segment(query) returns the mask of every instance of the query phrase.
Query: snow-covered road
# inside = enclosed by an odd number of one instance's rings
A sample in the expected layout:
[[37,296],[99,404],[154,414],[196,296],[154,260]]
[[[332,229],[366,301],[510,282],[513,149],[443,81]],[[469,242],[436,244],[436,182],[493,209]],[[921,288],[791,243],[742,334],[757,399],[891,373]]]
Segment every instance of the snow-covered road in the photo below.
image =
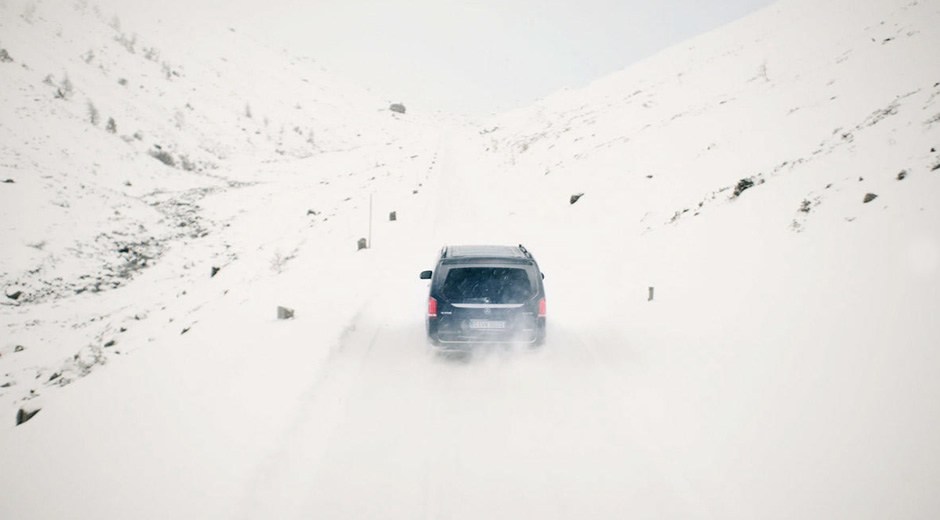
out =
[[[410,217],[382,239],[396,247],[370,250],[370,263],[379,274],[339,344],[309,384],[276,448],[261,462],[248,487],[242,517],[310,518],[571,518],[806,517],[859,515],[880,502],[895,511],[915,513],[923,508],[923,492],[896,484],[901,468],[930,472],[932,464],[914,460],[929,447],[929,404],[917,392],[928,384],[930,359],[915,345],[884,353],[875,330],[848,330],[858,315],[876,317],[885,305],[866,291],[890,298],[873,276],[868,289],[856,287],[852,272],[831,275],[830,285],[845,288],[805,303],[802,275],[768,267],[779,276],[766,280],[761,269],[789,257],[796,265],[839,266],[838,256],[791,242],[735,255],[746,264],[725,263],[726,252],[762,235],[760,226],[731,233],[689,226],[663,238],[622,236],[602,255],[592,254],[603,233],[589,225],[592,217],[573,213],[546,222],[540,214],[558,192],[527,189],[525,178],[511,178],[475,138],[457,133],[441,142],[439,168]],[[442,356],[426,347],[421,313],[427,288],[417,277],[441,244],[485,242],[529,244],[545,270],[549,309],[549,339],[542,349],[482,349],[465,356]],[[662,297],[647,303],[645,283],[653,273],[668,273]],[[931,334],[921,315],[904,317],[909,329]],[[868,303],[846,308],[836,304],[852,292]],[[907,401],[912,409],[891,408],[891,400]],[[907,506],[894,500],[903,494],[912,498]],[[850,474],[856,474],[856,482],[836,482]],[[879,452],[877,466],[864,457]],[[900,373],[909,379],[903,384],[892,383]],[[904,439],[910,444],[888,456]]]
[[415,269],[390,270],[388,283],[353,322],[338,349],[311,381],[294,421],[253,482],[245,518],[268,516],[282,518],[514,518],[531,515],[547,518],[570,516],[615,517],[618,511],[687,513],[694,510],[685,494],[660,473],[631,433],[639,424],[632,420],[625,394],[632,393],[627,349],[615,352],[560,326],[552,328],[550,342],[540,350],[483,349],[468,355],[440,355],[427,349],[420,312],[421,295],[403,300],[403,295],[415,295]]
[[613,517],[619,511],[691,511],[682,493],[659,474],[643,449],[630,440],[635,427],[623,395],[632,392],[627,345],[598,344],[594,334],[558,325],[567,321],[563,312],[552,316],[549,341],[542,349],[481,349],[468,354],[438,354],[426,345],[421,311],[427,288],[416,274],[427,265],[414,263],[414,257],[432,259],[437,246],[453,237],[509,236],[514,230],[504,221],[506,206],[495,199],[513,194],[492,177],[500,171],[471,156],[472,147],[458,147],[454,138],[446,142],[438,183],[418,218],[402,224],[394,251],[372,250],[383,276],[321,370],[313,375],[291,425],[251,483],[244,517],[307,518],[313,516],[336,518],[515,518],[532,515],[548,518],[576,514],[591,517]]
[[624,386],[613,378],[610,366],[587,350],[554,347],[572,337],[558,336],[541,352],[488,351],[466,356],[440,356],[429,353],[414,313],[394,299],[382,299],[359,316],[337,353],[312,382],[294,422],[278,449],[261,470],[247,517],[269,512],[280,518],[302,518],[312,514],[348,518],[455,518],[506,517],[535,512],[548,517],[559,512],[577,510],[607,517],[625,504],[601,499],[624,484],[624,469],[647,466],[626,441],[630,425],[618,404]]

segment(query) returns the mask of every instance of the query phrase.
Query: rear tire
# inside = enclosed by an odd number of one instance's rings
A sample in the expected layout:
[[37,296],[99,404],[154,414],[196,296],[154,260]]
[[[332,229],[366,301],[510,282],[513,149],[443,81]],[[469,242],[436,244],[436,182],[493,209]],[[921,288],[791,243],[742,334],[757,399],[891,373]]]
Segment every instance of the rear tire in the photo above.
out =
[[546,330],[543,324],[537,331],[535,342],[533,343],[533,347],[536,348],[543,346],[545,342],[546,338]]

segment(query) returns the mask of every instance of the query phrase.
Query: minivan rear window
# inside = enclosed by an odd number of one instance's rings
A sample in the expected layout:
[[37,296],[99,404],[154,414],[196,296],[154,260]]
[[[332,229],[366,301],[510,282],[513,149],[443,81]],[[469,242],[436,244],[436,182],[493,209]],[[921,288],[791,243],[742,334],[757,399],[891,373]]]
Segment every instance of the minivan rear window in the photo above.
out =
[[521,268],[501,267],[461,267],[449,269],[441,289],[441,294],[445,300],[455,303],[481,303],[502,304],[523,303],[532,297],[534,293],[531,281],[526,270]]

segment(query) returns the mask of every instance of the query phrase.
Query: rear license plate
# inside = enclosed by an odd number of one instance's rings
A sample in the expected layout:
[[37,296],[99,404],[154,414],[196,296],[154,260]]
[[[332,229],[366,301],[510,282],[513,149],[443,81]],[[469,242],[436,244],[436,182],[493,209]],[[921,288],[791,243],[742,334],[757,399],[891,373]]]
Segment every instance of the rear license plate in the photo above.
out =
[[499,321],[476,319],[472,319],[468,321],[468,327],[472,329],[506,329],[506,321]]

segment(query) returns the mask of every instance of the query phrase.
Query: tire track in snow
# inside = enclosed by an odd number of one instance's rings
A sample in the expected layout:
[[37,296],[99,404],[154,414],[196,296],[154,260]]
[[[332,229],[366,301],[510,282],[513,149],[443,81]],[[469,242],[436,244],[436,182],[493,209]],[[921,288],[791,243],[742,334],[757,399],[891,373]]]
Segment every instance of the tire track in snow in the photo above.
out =
[[381,329],[363,320],[364,308],[349,323],[301,400],[297,418],[277,443],[278,447],[258,469],[247,494],[244,518],[290,518],[302,503],[303,492],[298,487],[308,480],[310,473],[329,446],[329,439],[344,415],[349,393],[361,371],[362,364],[371,351]]

